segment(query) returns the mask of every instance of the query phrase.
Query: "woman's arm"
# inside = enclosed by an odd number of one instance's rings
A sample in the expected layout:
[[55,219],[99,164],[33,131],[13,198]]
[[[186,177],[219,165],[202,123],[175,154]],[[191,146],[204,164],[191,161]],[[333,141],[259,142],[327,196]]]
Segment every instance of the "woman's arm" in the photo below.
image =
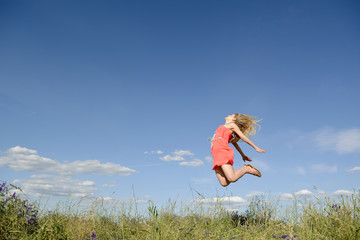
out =
[[244,154],[240,147],[239,146],[236,142],[234,142],[232,143],[237,150],[240,154],[242,157],[244,162],[247,161],[252,161],[252,159]]
[[231,130],[237,134],[240,138],[241,139],[245,142],[251,146],[258,152],[265,152],[265,150],[261,149],[258,147],[249,139],[243,134],[239,128],[235,123],[231,123],[230,128],[231,126]]
[[243,158],[245,155],[239,146],[236,142],[234,142],[232,143],[237,150]]

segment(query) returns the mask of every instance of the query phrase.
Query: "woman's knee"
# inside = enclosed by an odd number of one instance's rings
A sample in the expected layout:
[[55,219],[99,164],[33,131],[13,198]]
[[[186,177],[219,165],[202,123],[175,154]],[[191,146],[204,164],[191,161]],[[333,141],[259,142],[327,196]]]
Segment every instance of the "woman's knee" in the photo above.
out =
[[228,186],[230,183],[231,182],[220,182],[220,184],[224,187]]
[[220,178],[218,179],[220,184],[221,184],[221,186],[225,187],[229,185],[231,183],[225,178]]
[[227,179],[229,182],[230,183],[236,182],[237,179],[236,179],[235,175],[229,175],[231,176],[227,176]]
[[237,180],[235,175],[234,172],[225,172],[225,177],[227,180],[227,182],[231,183],[236,181]]
[[235,182],[237,180],[235,174],[234,169],[233,171],[233,166],[229,164],[225,164],[221,166],[222,169],[226,179],[227,179],[227,181],[231,183],[231,182]]

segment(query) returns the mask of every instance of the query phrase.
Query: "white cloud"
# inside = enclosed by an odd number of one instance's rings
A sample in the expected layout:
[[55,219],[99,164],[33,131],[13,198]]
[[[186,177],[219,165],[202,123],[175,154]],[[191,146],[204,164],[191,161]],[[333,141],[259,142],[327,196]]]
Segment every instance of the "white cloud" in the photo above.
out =
[[315,139],[316,143],[322,148],[329,151],[334,150],[340,154],[344,154],[356,152],[360,151],[360,129],[356,128],[352,128],[354,129],[342,130],[337,131],[333,129],[325,129],[321,131],[316,134]]
[[148,203],[152,201],[148,200],[144,200],[138,199],[134,201],[136,202],[135,203],[139,204],[144,203]]
[[103,201],[108,201],[115,200],[111,197],[101,197],[99,198]]
[[164,152],[160,150],[153,150],[149,152],[145,151],[147,152],[144,152],[144,154],[163,154]]
[[323,164],[315,164],[310,167],[312,171],[322,173],[336,173],[338,169],[337,166],[338,165],[330,166]]
[[61,163],[52,159],[39,156],[36,150],[29,149],[22,147],[17,146],[7,150],[5,156],[0,157],[0,166],[5,166],[18,171],[46,172],[50,172],[65,175],[72,175],[80,173],[89,174],[119,175],[130,175],[136,172],[135,170],[122,166],[118,164],[108,162],[106,163],[102,163],[97,160],[93,160],[77,161],[70,163]]
[[285,193],[279,194],[279,199],[283,201],[291,201],[295,199],[296,198],[311,198],[315,195],[312,192],[306,189],[302,189],[304,190],[300,190],[292,194],[290,193]]
[[105,188],[113,188],[116,186],[113,184],[102,184],[102,187]]
[[301,198],[311,198],[313,195],[314,194],[310,191],[306,189],[305,189],[298,191],[294,193],[295,196]]
[[351,195],[354,193],[352,191],[344,190],[338,190],[333,193],[334,196],[347,195]]
[[286,201],[292,201],[295,199],[303,199],[314,198],[318,199],[323,198],[326,196],[326,192],[322,190],[317,190],[317,192],[315,193],[310,191],[306,189],[302,189],[304,190],[300,190],[292,194],[290,193],[285,193],[279,194],[279,200]]
[[28,149],[24,147],[17,146],[15,147],[11,148],[7,151],[10,153],[15,154],[37,154],[37,151],[35,150]]
[[195,155],[190,151],[186,150],[176,150],[178,151],[174,151],[173,154],[179,156],[191,156]]
[[80,183],[79,184],[79,185],[84,186],[93,186],[96,184],[92,181],[84,181]]
[[203,161],[202,161],[198,159],[195,159],[191,161],[180,162],[179,165],[183,166],[187,166],[196,167],[203,165]]
[[30,177],[32,178],[36,178],[40,179],[49,178],[53,176],[54,175],[44,174],[35,174]]
[[181,156],[176,155],[176,156],[167,155],[165,156],[160,158],[161,160],[169,162],[170,161],[184,161],[185,159]]
[[349,170],[349,172],[353,172],[360,171],[360,167],[357,166]]
[[[181,166],[186,166],[197,167],[203,165],[204,163],[203,161],[199,159],[193,158],[194,155],[195,154],[188,150],[177,150],[173,152],[172,155],[167,155],[160,157],[160,160],[167,162],[173,161],[177,161],[181,162],[178,164]],[[183,157],[186,156],[190,156],[191,160],[188,160]]]
[[37,155],[37,151],[17,146],[7,150],[5,156],[0,157],[0,166],[6,166],[19,171],[24,170],[41,172],[46,171],[54,172],[58,169],[59,163],[54,160]]
[[30,179],[24,180],[18,180],[21,184],[20,186],[24,193],[38,197],[50,196],[71,197],[81,197],[94,196],[94,193],[97,189],[94,182],[88,180],[84,181],[73,179],[67,176],[50,176],[46,178],[39,178],[34,174]]
[[191,156],[195,155],[190,151],[184,150],[177,150],[173,152],[173,155],[166,155],[160,158],[161,160],[166,161],[183,161],[186,159],[182,156]]
[[198,202],[207,203],[215,203],[219,202],[224,203],[233,203],[241,205],[247,205],[248,203],[248,201],[240,197],[236,196],[232,196],[228,197],[224,197],[218,198],[219,197],[214,198],[204,199],[199,199],[195,200]]
[[220,198],[221,202],[228,203],[238,203],[247,204],[247,201],[244,199],[240,197],[236,196],[232,196],[230,197],[224,197]]
[[67,171],[70,174],[83,173],[88,174],[92,173],[108,175],[130,175],[136,172],[135,170],[125,167],[121,166],[118,164],[108,162],[106,163],[101,163],[100,161],[96,160],[87,160],[83,161],[76,161],[72,163],[66,164],[61,164],[64,169],[63,173]]
[[294,199],[294,195],[289,193],[284,193],[279,195],[280,200],[287,201],[293,200]]

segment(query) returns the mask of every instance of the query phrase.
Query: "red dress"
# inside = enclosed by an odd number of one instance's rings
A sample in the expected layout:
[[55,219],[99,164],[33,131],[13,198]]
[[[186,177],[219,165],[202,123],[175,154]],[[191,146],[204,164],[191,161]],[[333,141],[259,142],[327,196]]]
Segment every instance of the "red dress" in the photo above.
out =
[[232,138],[232,132],[227,128],[223,125],[221,125],[221,126],[217,128],[213,137],[211,140],[211,151],[213,158],[213,170],[225,164],[229,164],[233,165],[234,152],[232,148],[230,148],[229,143],[229,139]]

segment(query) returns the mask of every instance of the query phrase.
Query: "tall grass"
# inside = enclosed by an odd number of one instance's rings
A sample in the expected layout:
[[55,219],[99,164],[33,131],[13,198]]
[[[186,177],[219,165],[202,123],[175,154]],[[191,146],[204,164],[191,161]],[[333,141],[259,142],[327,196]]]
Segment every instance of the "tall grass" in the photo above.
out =
[[209,205],[201,201],[194,201],[193,205],[176,201],[170,202],[164,207],[159,208],[153,203],[149,203],[149,207],[142,212],[138,210],[136,202],[129,204],[114,201],[110,202],[99,199],[95,200],[86,208],[81,208],[81,200],[61,203],[52,211],[42,210],[40,205],[32,203],[13,194],[12,190],[18,188],[2,183],[0,190],[0,239],[79,239],[83,240],[122,239],[224,239],[342,239],[360,239],[360,191],[350,196],[333,199],[328,197],[311,201],[294,201],[293,205],[286,209],[279,205],[279,201],[268,200],[263,196],[256,197],[251,202],[244,213],[228,212],[220,202]]

